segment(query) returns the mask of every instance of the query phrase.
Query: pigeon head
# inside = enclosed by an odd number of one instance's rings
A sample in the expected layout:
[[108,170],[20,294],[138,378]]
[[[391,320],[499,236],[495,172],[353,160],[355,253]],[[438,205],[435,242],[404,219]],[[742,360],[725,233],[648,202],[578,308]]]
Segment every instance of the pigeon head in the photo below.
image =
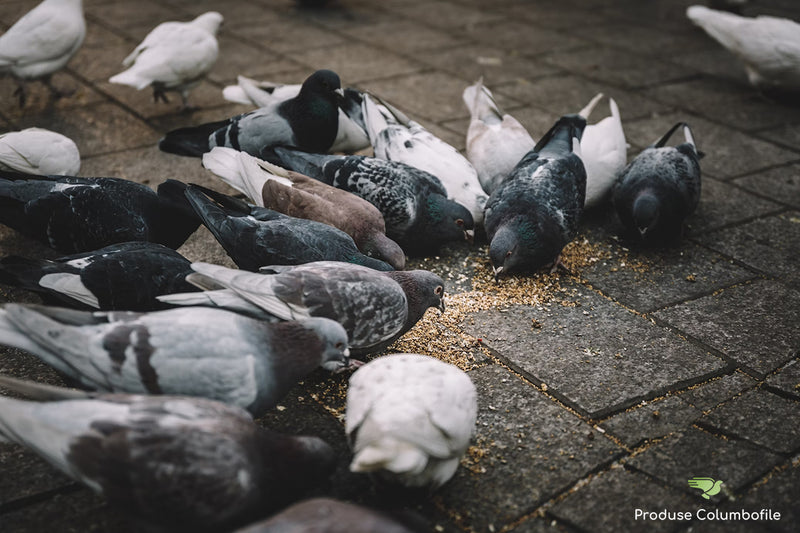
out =
[[194,25],[201,27],[213,35],[216,35],[223,22],[223,17],[220,13],[213,11],[209,11],[198,16],[192,21]]
[[432,193],[427,196],[423,209],[422,225],[416,237],[426,236],[434,240],[432,244],[437,245],[444,242],[463,240],[472,241],[474,234],[474,220],[468,209],[462,205],[436,193]]
[[[535,223],[527,218],[518,217],[499,227],[491,238],[489,253],[493,268],[495,279],[499,279],[501,275],[516,271],[534,271],[554,262],[563,247],[556,241],[560,230],[551,219],[545,217],[540,219]],[[539,225],[549,225],[553,223],[553,227],[539,227]]]
[[407,331],[422,318],[428,308],[433,307],[437,308],[443,313],[445,309],[444,296],[444,282],[441,277],[431,272],[424,270],[387,272],[385,275],[396,281],[405,292],[408,303],[408,312],[406,322],[402,331],[403,333]]
[[330,70],[323,69],[315,72],[305,80],[301,87],[301,94],[306,94],[310,92],[320,95],[329,95],[334,98],[338,103],[345,94],[341,88],[341,82],[338,74]]
[[369,256],[381,259],[389,264],[396,270],[402,270],[405,266],[405,254],[400,246],[383,233],[375,231],[362,241],[362,251]]
[[640,236],[644,239],[648,237],[658,225],[660,212],[660,201],[655,195],[647,191],[644,191],[635,198],[632,208],[632,213],[635,225],[639,232]]
[[321,366],[329,371],[336,371],[348,367],[350,363],[348,344],[348,336],[343,326],[332,319],[314,317],[302,321],[304,327],[316,333],[323,343],[321,359]]
[[572,152],[574,147],[579,145],[584,130],[586,126],[586,119],[582,116],[577,114],[563,115],[539,141],[534,148],[533,152],[545,155],[551,154],[560,155]]

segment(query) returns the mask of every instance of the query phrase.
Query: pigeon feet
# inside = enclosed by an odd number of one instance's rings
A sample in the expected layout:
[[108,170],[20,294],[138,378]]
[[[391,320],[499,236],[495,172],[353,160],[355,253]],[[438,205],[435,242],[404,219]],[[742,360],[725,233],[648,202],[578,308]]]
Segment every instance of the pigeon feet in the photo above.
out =
[[27,100],[27,96],[24,83],[19,83],[16,90],[14,91],[13,96],[17,97],[19,101],[19,107],[23,109]]
[[562,262],[562,256],[559,254],[554,262],[550,272],[552,274],[557,272],[560,267],[564,271],[569,275],[573,275],[572,271]]

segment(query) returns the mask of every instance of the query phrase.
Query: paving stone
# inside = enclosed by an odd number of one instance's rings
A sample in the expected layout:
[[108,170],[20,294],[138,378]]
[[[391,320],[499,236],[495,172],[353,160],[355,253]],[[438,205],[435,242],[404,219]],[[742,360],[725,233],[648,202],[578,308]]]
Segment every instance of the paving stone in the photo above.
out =
[[596,3],[590,7],[593,12],[593,17],[587,17],[584,9],[590,6],[583,4],[576,5],[572,3],[568,4],[560,3],[558,9],[554,9],[548,4],[525,2],[507,2],[508,6],[503,6],[502,12],[507,16],[519,20],[523,20],[530,24],[531,28],[543,27],[551,29],[564,30],[572,32],[583,31],[596,25],[604,24],[608,22],[603,9],[604,5]]
[[[240,75],[258,80],[280,81],[284,80],[284,73],[299,71],[307,72],[306,77],[312,72],[299,64],[286,58],[280,57],[271,52],[266,52],[253,41],[243,42],[223,36],[219,38],[220,56],[207,78],[213,82],[224,85],[236,83],[236,78]],[[219,100],[222,100],[221,90],[217,89]],[[305,76],[297,81],[302,82]]]
[[700,421],[701,426],[712,428],[725,435],[730,435],[747,440],[776,452],[790,454],[800,449],[800,434],[795,430],[800,424],[800,402],[782,397],[764,390],[757,389],[745,392],[740,396],[713,410]]
[[657,63],[646,57],[629,54],[621,54],[618,49],[604,46],[592,46],[571,51],[554,53],[543,57],[547,62],[553,65],[576,74],[595,80],[618,86],[634,89],[654,85],[683,78],[693,73],[685,68],[665,62]]
[[27,115],[17,122],[21,129],[34,126],[43,127],[62,133],[76,142],[82,157],[105,153],[156,143],[160,136],[140,120],[111,103],[102,103],[94,106],[69,109],[56,109],[51,112],[34,115]]
[[698,237],[699,242],[726,255],[734,258],[770,276],[776,277],[796,286],[800,286],[800,270],[796,269],[800,258],[800,212],[791,211],[777,215],[758,219],[743,225],[725,229]]
[[797,151],[800,151],[800,122],[790,125],[770,130],[760,131],[756,134],[759,136],[780,145],[784,145]]
[[728,80],[703,77],[699,79],[658,86],[646,91],[655,99],[668,102],[688,111],[744,131],[750,131],[776,127],[800,121],[800,108],[784,105],[764,106],[764,101],[762,96],[753,92],[752,89],[731,84]]
[[[347,43],[342,45],[294,52],[289,55],[291,59],[315,69],[327,68],[335,71],[348,84],[357,84],[365,81],[409,74],[421,70],[421,65],[416,62],[408,60],[397,55],[378,50],[360,43]],[[352,61],[354,57],[360,58],[357,62]],[[398,79],[392,81],[398,84]],[[382,97],[384,92],[378,92]],[[427,92],[427,96],[434,96]]]
[[755,387],[757,383],[754,379],[742,372],[734,372],[734,373],[710,380],[710,381],[690,388],[686,391],[680,394],[680,398],[689,404],[703,411],[707,411],[713,408],[748,389]]
[[[91,18],[101,21],[106,27],[110,27],[124,35],[132,26],[147,26],[151,29],[161,22],[170,21],[185,21],[191,18],[182,10],[166,3],[149,0],[140,0],[136,2],[118,2],[93,6],[91,10]],[[153,21],[159,21],[154,24]]]
[[[152,88],[146,87],[141,90],[125,85],[111,83],[105,80],[95,81],[97,88],[117,102],[121,102],[138,117],[148,121],[154,119],[164,120],[164,116],[173,116],[189,123],[197,113],[197,111],[183,109],[181,95],[176,92],[170,92],[166,95],[168,102],[154,101]],[[223,106],[227,103],[222,96],[222,90],[220,86],[212,84],[208,79],[202,81],[189,92],[188,102],[190,106],[195,106],[203,111],[219,106]],[[254,109],[250,105],[247,110]]]
[[633,248],[627,253],[618,244],[612,247],[612,257],[596,262],[581,273],[582,278],[586,280],[594,287],[623,304],[641,312],[647,313],[674,303],[711,292],[754,277],[754,273],[737,265],[732,261],[684,240],[676,247],[663,249]]
[[758,197],[728,183],[713,178],[709,176],[702,177],[700,202],[695,212],[686,219],[686,237],[694,237],[709,231],[764,215],[775,213],[784,209],[781,205],[769,200]]
[[59,532],[70,533],[100,533],[112,531],[120,533],[133,533],[139,529],[116,508],[110,507],[99,497],[86,488],[58,494],[47,500],[1,515],[0,520],[5,531],[17,533],[37,533],[50,530],[56,525]]
[[601,423],[601,427],[630,448],[636,447],[645,441],[659,438],[692,425],[703,414],[700,410],[686,403],[676,396],[671,396],[665,399],[646,403],[646,405],[640,405],[612,417]]
[[411,18],[417,23],[457,34],[461,33],[465,29],[469,29],[481,27],[500,18],[499,13],[494,9],[486,9],[486,5],[481,5],[481,9],[470,8],[451,2],[426,0],[419,2],[404,2],[388,3],[386,7],[401,16]]
[[515,526],[510,531],[517,533],[566,533],[575,532],[576,530],[554,519],[534,517],[527,519]]
[[[667,484],[694,496],[698,502],[706,502],[699,490],[689,487],[687,480],[697,476],[708,477],[723,481],[726,488],[735,494],[741,493],[744,488],[755,482],[782,460],[781,456],[765,450],[746,441],[734,439],[724,439],[695,428],[689,428],[685,432],[673,434],[635,456],[626,460],[627,465]],[[725,491],[711,497],[710,501],[714,503],[722,501],[725,497]]]
[[525,54],[535,57],[552,52],[561,52],[576,49],[585,48],[588,42],[574,34],[559,32],[552,29],[540,27],[532,31],[531,25],[526,22],[506,19],[504,20],[488,21],[479,25],[466,28],[463,34],[479,42],[521,54]]
[[403,21],[390,20],[375,25],[361,26],[351,29],[346,33],[356,39],[393,52],[409,55],[428,55],[421,52],[425,51],[441,49],[460,45],[464,43],[463,39],[433,29],[427,28],[414,21]]
[[585,531],[646,531],[661,532],[676,531],[681,524],[677,521],[665,521],[637,519],[635,513],[637,509],[649,512],[659,512],[666,508],[671,511],[683,510],[691,506],[692,500],[683,493],[653,481],[640,473],[627,471],[623,468],[612,468],[611,470],[594,476],[589,482],[559,502],[548,511],[556,517]]
[[170,178],[186,182],[198,183],[231,194],[234,190],[224,186],[222,181],[216,178],[214,174],[202,167],[201,158],[182,157],[160,151],[156,145],[148,147],[89,158],[82,162],[81,175],[96,177],[106,176],[124,178],[148,185],[155,188],[162,182]]
[[784,393],[792,396],[796,398],[800,398],[800,362],[796,359],[791,361],[765,380],[765,384]]
[[719,78],[724,80],[742,91],[749,90],[756,93],[748,81],[743,67],[734,56],[715,41],[700,28],[696,28],[695,35],[707,39],[707,50],[695,50],[691,53],[683,54],[676,54],[670,57],[670,61]]
[[[596,94],[601,92],[615,99],[620,110],[620,114],[626,133],[628,121],[638,118],[669,112],[673,106],[643,98],[639,92],[619,88],[604,82],[588,80],[579,75],[571,74],[543,77],[538,77],[539,71],[534,71],[535,77],[531,74],[513,84],[504,85],[498,88],[498,92],[558,114],[575,113],[581,110]],[[590,117],[592,123],[610,114],[607,102],[605,99]]]
[[[603,417],[669,390],[682,387],[720,372],[726,366],[724,361],[701,350],[594,292],[579,286],[570,298],[575,304],[555,302],[541,307],[514,306],[504,311],[496,310],[480,311],[464,324],[468,333],[484,339],[485,344],[522,371],[530,375],[535,383],[545,383],[550,392],[572,407],[594,418]],[[542,327],[526,329],[522,324],[530,324],[535,321]]]
[[473,444],[483,453],[471,455],[474,461],[470,470],[462,465],[452,480],[439,490],[443,504],[463,517],[463,525],[479,531],[487,531],[491,525],[497,530],[569,487],[588,473],[615,459],[620,449],[609,440],[598,434],[592,440],[587,435],[594,434],[592,427],[560,407],[531,386],[501,367],[489,366],[468,373],[479,391],[477,434]]
[[49,88],[39,81],[26,82],[26,92],[27,98],[25,106],[20,109],[18,99],[13,94],[17,88],[16,80],[8,76],[0,77],[0,112],[11,122],[19,125],[25,123],[28,117],[39,115],[40,127],[47,127],[40,123],[46,121],[48,115],[68,112],[72,114],[72,109],[84,106],[95,105],[106,100],[104,96],[82,82],[66,71],[62,70],[54,74],[52,78],[52,83],[57,89],[65,91],[74,91],[73,94],[59,98],[54,98]]
[[656,312],[655,316],[733,358],[739,365],[743,365],[762,376],[771,372],[789,360],[800,346],[800,331],[796,326],[800,320],[800,293],[774,281],[758,281],[727,289],[715,294],[671,308]]
[[[280,19],[280,14],[270,9],[265,9],[263,4],[256,2],[221,2],[217,0],[193,0],[186,2],[177,2],[176,5],[183,11],[187,13],[187,17],[195,17],[209,11],[216,11],[222,14],[224,18],[224,23],[221,29],[221,33],[238,33],[239,29],[248,25],[260,25],[275,21]],[[276,2],[268,2],[274,5]]]
[[[26,450],[19,445],[8,443],[0,443],[0,509],[6,508],[11,503],[44,492],[74,484],[74,482],[58,471],[34,453]],[[18,482],[22,479],[26,480],[23,485]],[[0,523],[5,521],[0,513]]]
[[680,54],[689,54],[696,50],[702,50],[707,43],[707,39],[688,28],[684,31],[678,32],[658,27],[654,28],[641,25],[633,25],[627,22],[614,22],[609,24],[595,25],[581,29],[581,37],[588,40],[595,41],[603,45],[613,47],[620,47],[625,41],[620,41],[620,35],[625,34],[627,38],[637,43],[636,52],[665,58]]
[[[676,122],[687,121],[691,126],[698,148],[706,154],[700,163],[702,172],[711,176],[722,179],[749,174],[765,168],[779,165],[800,159],[799,154],[753,137],[681,112],[674,112],[668,114],[641,120],[631,120],[625,124],[626,138],[632,145],[642,148],[651,144],[657,140]],[[677,133],[670,144],[684,141]],[[639,152],[632,149],[631,156]]]
[[735,179],[733,183],[755,193],[769,198],[777,202],[800,209],[800,165],[795,164],[768,170],[756,174]]
[[302,51],[319,48],[325,48],[340,45],[346,42],[345,38],[335,33],[308,23],[284,18],[265,25],[245,26],[237,29],[236,35],[274,51],[281,53],[288,53],[294,51]]
[[126,69],[121,62],[134,50],[137,44],[131,40],[126,39],[106,28],[90,21],[87,25],[87,40],[69,63],[69,69],[89,81],[94,82],[106,81],[112,76]]

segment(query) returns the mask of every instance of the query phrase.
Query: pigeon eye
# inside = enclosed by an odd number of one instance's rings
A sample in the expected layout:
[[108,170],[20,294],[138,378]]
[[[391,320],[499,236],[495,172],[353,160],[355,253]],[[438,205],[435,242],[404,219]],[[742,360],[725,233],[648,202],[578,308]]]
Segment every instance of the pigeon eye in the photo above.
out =
[[464,223],[463,219],[458,219],[457,218],[456,223],[459,226],[463,226],[464,224]]
[[337,342],[335,346],[336,349],[341,350],[344,348],[344,343],[342,342]]
[[437,286],[437,287],[434,292],[435,292],[436,295],[440,295],[441,296],[443,292],[443,287],[441,286]]
[[511,256],[512,255],[512,251],[508,251],[505,256],[507,258]]

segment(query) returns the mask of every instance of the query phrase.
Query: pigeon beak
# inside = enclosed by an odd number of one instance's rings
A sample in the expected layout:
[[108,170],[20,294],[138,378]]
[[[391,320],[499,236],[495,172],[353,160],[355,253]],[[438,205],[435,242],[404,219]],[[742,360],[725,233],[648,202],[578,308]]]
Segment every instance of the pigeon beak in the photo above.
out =
[[465,240],[470,243],[470,244],[474,242],[474,230],[465,230],[464,232]]
[[493,267],[493,270],[495,282],[499,282],[499,277],[502,272],[503,272],[504,268],[503,266],[498,266],[500,267]]
[[341,87],[334,90],[334,92],[338,95],[338,99],[341,101],[344,100],[345,95],[344,91]]
[[648,230],[647,226],[643,228],[637,228],[639,232],[640,236],[640,237],[644,239]]
[[442,312],[442,315],[445,311],[445,302],[443,298],[442,298],[439,303],[438,308],[441,314]]
[[362,361],[346,357],[344,366],[340,367],[333,372],[335,374],[339,374],[348,370],[356,369],[366,364]]

